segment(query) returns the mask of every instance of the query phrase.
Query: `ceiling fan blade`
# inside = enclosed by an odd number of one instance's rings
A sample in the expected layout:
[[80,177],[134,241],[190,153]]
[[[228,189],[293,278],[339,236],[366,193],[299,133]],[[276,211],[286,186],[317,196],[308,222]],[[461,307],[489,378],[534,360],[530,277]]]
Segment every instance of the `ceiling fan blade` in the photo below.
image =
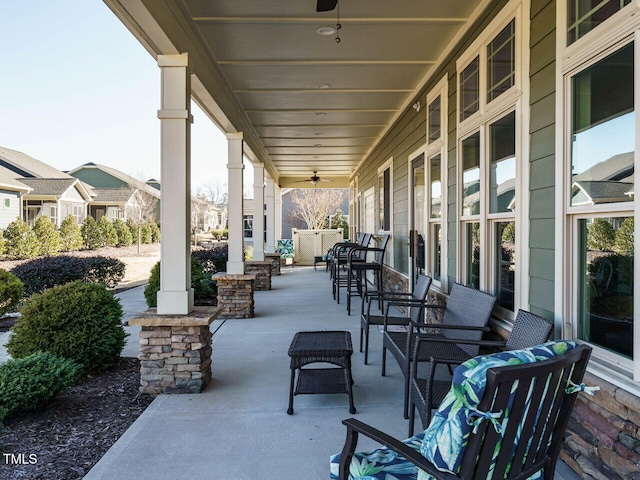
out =
[[324,12],[333,10],[337,7],[338,0],[317,0],[317,12]]

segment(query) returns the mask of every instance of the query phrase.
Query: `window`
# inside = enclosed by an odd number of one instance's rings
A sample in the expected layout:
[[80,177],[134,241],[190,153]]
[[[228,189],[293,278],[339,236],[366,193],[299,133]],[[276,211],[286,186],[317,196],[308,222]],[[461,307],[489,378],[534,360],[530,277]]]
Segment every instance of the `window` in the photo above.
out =
[[472,60],[460,74],[460,122],[468,118],[479,110],[480,101],[479,96],[479,57],[477,57]]
[[491,41],[487,47],[487,104],[495,99],[500,95],[510,89],[515,83],[515,18]]
[[441,122],[442,124],[441,115],[441,97],[439,94],[428,106],[428,140],[430,144],[440,139],[441,135]]
[[438,284],[442,278],[442,211],[443,205],[442,198],[442,164],[440,152],[429,160],[429,181],[430,185],[429,212],[428,216],[430,245],[429,248],[429,263],[432,280]]
[[5,197],[4,200],[4,208],[11,208],[11,198],[9,197]]
[[244,238],[252,238],[253,236],[253,215],[244,215],[243,218],[243,234]]
[[462,141],[462,178],[463,182],[462,215],[464,217],[480,214],[480,133],[476,132]]
[[568,32],[567,43],[571,44],[588,33],[625,6],[631,3],[631,0],[568,0]]
[[54,225],[57,225],[58,210],[58,206],[49,206],[48,211],[49,215],[48,215],[51,221]]
[[391,167],[387,167],[383,172],[379,174],[379,230],[386,231],[391,231],[391,201],[390,197],[391,191]]

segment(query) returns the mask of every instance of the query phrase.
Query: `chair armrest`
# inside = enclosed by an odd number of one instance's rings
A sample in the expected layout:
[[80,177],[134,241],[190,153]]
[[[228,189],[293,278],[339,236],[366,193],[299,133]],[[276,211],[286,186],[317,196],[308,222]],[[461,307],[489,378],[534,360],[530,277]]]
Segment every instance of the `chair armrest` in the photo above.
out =
[[427,341],[435,343],[443,343],[466,344],[482,346],[504,347],[506,345],[506,341],[479,340],[459,339],[453,338],[449,338],[435,337],[429,334],[423,333],[414,333],[417,342],[420,343],[424,341]]
[[400,455],[418,467],[434,477],[438,479],[449,480],[457,479],[458,477],[438,470],[424,457],[417,451],[393,437],[356,419],[351,418],[342,421],[347,428],[347,437],[341,454],[340,463],[340,473],[338,478],[341,480],[347,480],[349,475],[349,467],[357,444],[358,434],[361,433]]
[[487,326],[474,326],[454,325],[432,324],[421,323],[417,323],[412,321],[411,323],[413,328],[432,328],[437,329],[460,330],[470,330],[477,331],[490,332],[491,328]]

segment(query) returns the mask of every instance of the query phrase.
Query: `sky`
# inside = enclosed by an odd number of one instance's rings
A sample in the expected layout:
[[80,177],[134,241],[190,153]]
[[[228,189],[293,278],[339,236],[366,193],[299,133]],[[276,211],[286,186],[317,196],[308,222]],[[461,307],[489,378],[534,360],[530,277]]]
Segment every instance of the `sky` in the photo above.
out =
[[[160,101],[160,70],[153,58],[101,0],[0,0],[0,16],[3,20],[1,55],[3,66],[0,76],[0,146],[20,151],[64,171],[70,170],[88,162],[104,164],[141,179],[160,178],[160,121],[157,117]],[[203,190],[207,183],[227,183],[227,139],[196,105],[192,103],[192,191]]]

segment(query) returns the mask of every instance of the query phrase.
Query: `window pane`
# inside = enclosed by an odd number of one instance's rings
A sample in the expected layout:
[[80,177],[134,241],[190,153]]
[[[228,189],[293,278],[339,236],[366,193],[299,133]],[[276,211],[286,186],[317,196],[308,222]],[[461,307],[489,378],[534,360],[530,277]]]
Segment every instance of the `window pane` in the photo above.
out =
[[479,109],[479,57],[477,57],[460,73],[460,79],[461,97],[460,102],[461,106],[460,119],[462,121],[469,117]]
[[629,201],[633,200],[635,135],[634,104],[634,44],[630,44],[572,78],[572,165],[571,204],[575,206]]
[[633,240],[634,217],[614,217],[585,219],[578,221],[579,264],[578,331],[578,338],[592,343],[632,359],[633,349],[633,295],[634,283],[633,260],[634,251]]
[[488,88],[487,95],[487,102],[490,102],[513,86],[515,82],[515,20],[512,20],[496,37],[487,47],[488,74],[487,84]]
[[571,44],[592,30],[626,5],[630,4],[632,0],[568,0],[568,44]]
[[442,256],[442,229],[440,223],[432,223],[431,244],[431,276],[434,281],[441,281]]
[[428,106],[428,127],[429,131],[428,136],[430,143],[434,141],[439,139],[441,135],[441,104],[440,95]]
[[390,231],[390,222],[391,218],[390,211],[390,168],[387,168],[379,177],[379,229],[385,231]]
[[430,218],[441,218],[442,206],[442,192],[441,169],[441,156],[438,155],[430,159]]
[[510,212],[515,210],[515,180],[516,174],[515,141],[516,132],[515,117],[514,111],[501,119],[490,125],[489,130],[490,154],[490,213]]
[[496,259],[497,263],[496,267],[495,290],[498,298],[497,305],[514,312],[516,255],[515,246],[515,221],[496,223],[495,233]]
[[419,160],[419,166],[413,166],[413,223],[412,228],[415,232],[414,245],[414,271],[415,275],[424,273],[425,261],[425,227],[424,223],[425,217],[425,168],[423,160]]
[[478,132],[462,141],[463,196],[462,203],[462,216],[476,215],[480,213],[480,135]]
[[466,274],[465,283],[469,286],[478,289],[480,288],[480,224],[476,222],[465,224],[465,250]]

